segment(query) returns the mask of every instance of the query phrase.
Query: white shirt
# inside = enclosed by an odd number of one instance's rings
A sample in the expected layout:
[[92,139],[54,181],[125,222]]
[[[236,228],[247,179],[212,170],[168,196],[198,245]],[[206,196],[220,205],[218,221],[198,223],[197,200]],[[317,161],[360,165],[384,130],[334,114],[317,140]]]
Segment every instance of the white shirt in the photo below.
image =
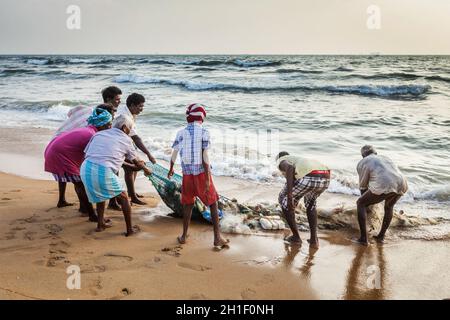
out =
[[386,194],[393,192],[403,195],[408,190],[407,181],[398,168],[388,157],[371,154],[360,161],[357,166],[357,170],[359,177],[359,181],[360,189],[368,189],[373,193],[377,195]]
[[88,123],[87,124],[87,120],[92,113],[94,108],[83,106],[78,106],[69,110],[67,117],[68,117],[63,123],[57,130],[55,134],[55,137],[65,132],[72,130],[76,128],[86,127]]
[[133,121],[133,125],[130,131],[129,137],[133,136],[138,135],[136,128],[136,122],[135,124],[136,118],[136,116],[131,113],[129,109],[126,105],[120,105],[117,110],[117,115],[121,115],[121,114],[129,116]]
[[137,158],[137,154],[131,138],[121,130],[116,128],[109,129],[97,132],[91,139],[84,151],[85,153],[85,160],[111,168],[113,171],[118,172],[123,163],[126,158],[131,161]]

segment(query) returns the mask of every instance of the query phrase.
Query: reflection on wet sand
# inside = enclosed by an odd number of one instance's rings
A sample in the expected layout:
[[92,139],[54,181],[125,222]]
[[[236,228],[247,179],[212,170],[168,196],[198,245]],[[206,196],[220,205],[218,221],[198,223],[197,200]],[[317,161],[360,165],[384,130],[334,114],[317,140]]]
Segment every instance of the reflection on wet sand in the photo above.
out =
[[347,273],[346,284],[345,291],[343,295],[343,299],[362,299],[373,300],[386,299],[386,274],[387,272],[386,263],[383,251],[383,245],[372,245],[368,247],[360,246],[354,246],[355,256],[352,261],[350,268]]
[[[297,269],[301,271],[301,274],[307,278],[310,278],[311,274],[311,269],[314,265],[313,261],[315,253],[319,250],[316,248],[307,248],[308,253],[302,252],[301,256],[305,256],[305,262]],[[285,267],[290,267],[295,264],[294,261],[296,257],[301,251],[302,245],[294,245],[284,243],[284,247],[286,254],[283,259],[283,263]]]

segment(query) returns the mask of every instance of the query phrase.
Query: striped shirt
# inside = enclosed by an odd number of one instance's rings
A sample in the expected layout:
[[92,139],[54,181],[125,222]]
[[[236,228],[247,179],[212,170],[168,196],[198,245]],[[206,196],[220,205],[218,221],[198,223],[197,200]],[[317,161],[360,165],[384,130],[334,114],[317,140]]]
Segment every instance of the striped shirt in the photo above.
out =
[[68,117],[63,123],[57,130],[55,134],[55,137],[65,132],[78,128],[86,127],[88,125],[87,120],[92,113],[94,108],[82,106],[78,106],[73,108],[69,111],[67,115]]

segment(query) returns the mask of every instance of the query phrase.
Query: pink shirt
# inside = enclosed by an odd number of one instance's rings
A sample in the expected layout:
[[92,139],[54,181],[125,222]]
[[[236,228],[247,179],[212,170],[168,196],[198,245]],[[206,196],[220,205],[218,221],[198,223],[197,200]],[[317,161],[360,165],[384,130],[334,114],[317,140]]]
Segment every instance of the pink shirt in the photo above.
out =
[[90,126],[75,129],[62,133],[53,139],[48,145],[44,153],[45,161],[45,171],[61,175],[65,173],[71,175],[80,175],[80,167],[84,159],[84,149],[92,137],[97,131],[96,127],[89,125]]

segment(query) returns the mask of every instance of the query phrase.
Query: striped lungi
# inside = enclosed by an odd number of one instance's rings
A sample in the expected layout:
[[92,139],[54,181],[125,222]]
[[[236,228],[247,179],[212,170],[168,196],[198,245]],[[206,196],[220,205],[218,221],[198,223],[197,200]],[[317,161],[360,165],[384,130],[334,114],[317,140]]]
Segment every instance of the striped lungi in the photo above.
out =
[[54,178],[57,182],[64,182],[68,183],[69,182],[75,183],[77,182],[81,182],[81,177],[78,175],[73,175],[65,173],[63,174],[58,174],[52,173],[52,174]]
[[81,178],[85,188],[90,203],[97,203],[105,201],[119,195],[124,189],[121,182],[118,177],[111,168],[106,167],[102,165],[96,164],[89,161],[85,160],[81,166],[80,171]]

